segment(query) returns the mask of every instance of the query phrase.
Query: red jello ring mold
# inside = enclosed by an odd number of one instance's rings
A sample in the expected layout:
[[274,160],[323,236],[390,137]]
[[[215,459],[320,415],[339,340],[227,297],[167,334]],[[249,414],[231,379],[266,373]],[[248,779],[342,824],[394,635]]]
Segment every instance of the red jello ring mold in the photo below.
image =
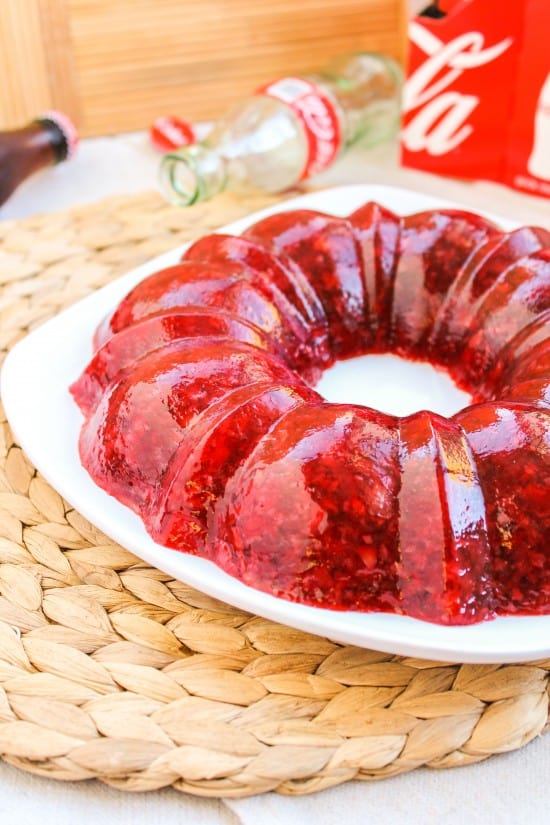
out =
[[[246,585],[248,604],[271,616],[273,603],[294,602],[281,612],[306,629],[325,630],[312,616],[330,614],[335,637],[406,653],[419,651],[407,630],[422,625],[431,637],[423,649],[435,657],[465,649],[465,640],[478,638],[465,655],[470,662],[520,657],[517,622],[544,623],[550,610],[550,417],[550,372],[532,366],[544,362],[550,301],[550,233],[540,229],[502,230],[489,218],[398,191],[375,188],[350,187],[307,199],[239,229],[205,237],[184,251],[181,265],[174,255],[146,268],[88,300],[94,326],[108,313],[95,338],[94,366],[79,379],[76,361],[72,366],[72,393],[87,414],[80,440],[80,457],[96,483],[136,512],[160,547],[163,561],[191,553],[210,560]],[[472,404],[449,418],[424,410],[405,417],[392,416],[360,405],[330,404],[315,392],[314,383],[334,360],[384,351],[442,366],[472,397]],[[510,628],[509,644],[495,644],[492,625]],[[421,207],[402,217],[392,203],[407,210],[407,200]],[[95,395],[91,410],[84,400],[93,377]],[[543,641],[532,644],[532,655],[545,650]],[[406,630],[401,643],[395,641],[397,625]],[[364,637],[358,627],[362,618],[370,628]],[[353,616],[353,630],[345,631],[346,616]],[[98,364],[108,364],[104,382]],[[82,421],[73,408],[73,427]],[[133,530],[139,521],[127,514]],[[121,365],[108,360],[113,351]]]

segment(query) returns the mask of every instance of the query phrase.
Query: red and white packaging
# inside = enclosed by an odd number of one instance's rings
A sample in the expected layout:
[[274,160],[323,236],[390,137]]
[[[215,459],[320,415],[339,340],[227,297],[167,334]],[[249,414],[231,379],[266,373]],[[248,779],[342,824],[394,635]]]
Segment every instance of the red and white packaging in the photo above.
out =
[[435,173],[469,179],[491,179],[537,195],[550,197],[550,0],[449,0],[444,6],[445,17],[435,19],[421,15],[412,19],[409,28],[409,57],[403,104],[404,108],[401,151],[403,165]]

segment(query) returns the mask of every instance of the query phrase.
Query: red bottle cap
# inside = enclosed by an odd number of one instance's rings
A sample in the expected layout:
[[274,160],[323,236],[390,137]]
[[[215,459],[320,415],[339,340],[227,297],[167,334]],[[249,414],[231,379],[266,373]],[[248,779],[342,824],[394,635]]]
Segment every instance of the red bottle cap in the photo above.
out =
[[41,114],[37,120],[54,124],[61,134],[66,148],[63,157],[60,156],[59,160],[63,160],[70,159],[75,153],[79,140],[79,136],[76,128],[73,122],[65,113],[54,110],[50,110]]
[[154,121],[149,130],[150,138],[153,145],[156,149],[162,152],[166,152],[196,142],[196,137],[193,128],[190,123],[174,116],[161,116]]

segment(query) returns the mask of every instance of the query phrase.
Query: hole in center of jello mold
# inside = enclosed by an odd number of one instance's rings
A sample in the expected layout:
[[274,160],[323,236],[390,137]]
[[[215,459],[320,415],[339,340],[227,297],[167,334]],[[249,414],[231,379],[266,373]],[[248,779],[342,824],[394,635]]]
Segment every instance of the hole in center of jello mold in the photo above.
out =
[[394,415],[405,416],[420,410],[430,410],[444,416],[451,416],[471,403],[471,396],[457,386],[447,372],[424,361],[413,361],[390,354],[372,354],[340,361],[326,371],[315,388],[328,402],[360,404]]

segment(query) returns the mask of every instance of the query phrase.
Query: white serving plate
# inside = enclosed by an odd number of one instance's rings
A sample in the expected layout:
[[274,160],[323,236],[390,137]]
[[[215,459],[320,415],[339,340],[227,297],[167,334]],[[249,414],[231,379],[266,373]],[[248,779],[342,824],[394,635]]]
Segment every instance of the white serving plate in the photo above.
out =
[[[77,446],[82,417],[67,389],[85,367],[91,355],[91,337],[98,323],[138,281],[155,271],[176,262],[186,247],[182,245],[134,270],[53,318],[17,344],[7,357],[1,375],[1,391],[5,409],[16,438],[38,470],[66,500],[106,534],[153,566],[222,601],[270,619],[340,642],[400,654],[437,660],[477,663],[524,661],[550,656],[550,617],[508,617],[468,627],[445,627],[402,616],[333,611],[291,603],[247,587],[207,561],[164,548],[153,542],[146,532],[139,517],[95,485],[80,464]],[[273,212],[297,208],[316,209],[343,216],[368,200],[374,200],[401,214],[438,207],[457,207],[457,204],[407,190],[376,185],[359,185],[334,188],[306,195],[252,215],[219,230],[237,234],[252,223]],[[339,366],[337,384],[325,377],[321,389],[330,400],[361,400],[354,396],[342,399],[346,386],[356,386],[357,363],[349,362],[351,371],[346,379],[347,363]],[[451,400],[449,412],[457,408],[457,397]],[[444,406],[448,393],[444,388],[441,402]],[[500,224],[508,228],[511,224],[500,219]],[[387,370],[383,360],[380,376]],[[418,400],[412,399],[412,406],[418,408]],[[402,393],[403,382],[396,383]]]

